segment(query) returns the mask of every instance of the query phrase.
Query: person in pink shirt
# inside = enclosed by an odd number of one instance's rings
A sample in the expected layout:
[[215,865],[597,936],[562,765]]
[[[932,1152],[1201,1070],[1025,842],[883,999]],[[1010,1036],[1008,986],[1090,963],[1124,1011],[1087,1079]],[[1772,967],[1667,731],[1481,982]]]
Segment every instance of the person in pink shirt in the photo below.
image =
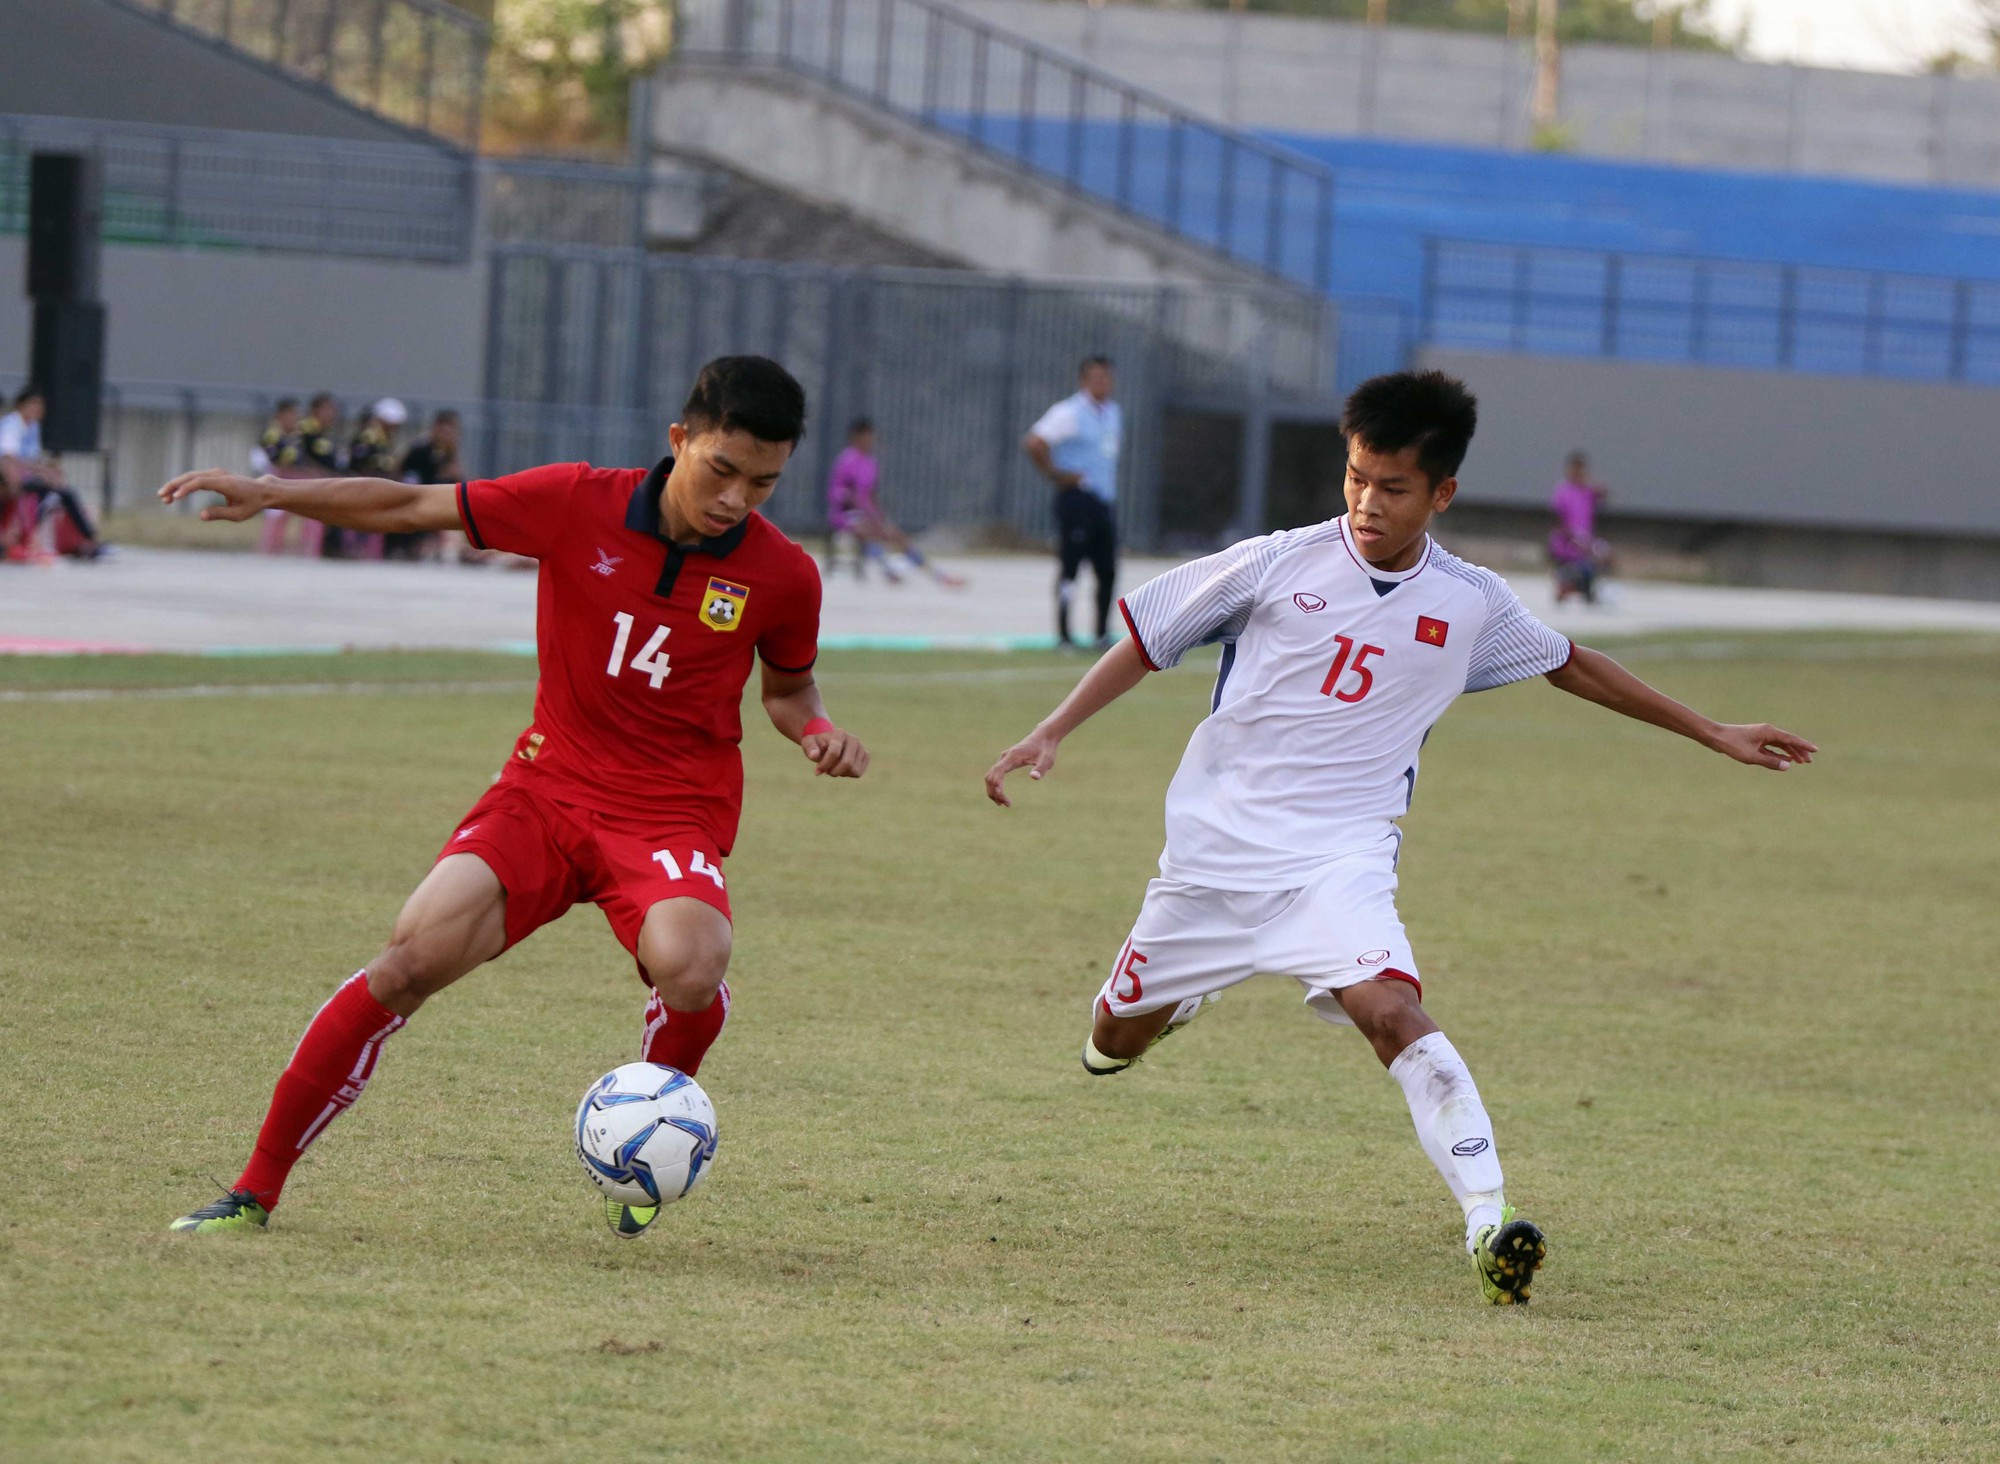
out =
[[[956,588],[966,583],[960,575],[927,561],[895,523],[888,518],[874,497],[879,480],[879,462],[874,453],[874,430],[871,418],[859,417],[850,424],[847,444],[836,458],[828,483],[828,524],[832,535],[851,534],[862,551],[855,561],[856,578],[865,577],[865,564],[872,559],[891,583],[899,583],[902,577],[891,556],[901,556],[912,569],[925,570],[941,585]],[[831,552],[827,570],[835,568]]]
[[1609,546],[1596,535],[1596,514],[1599,506],[1608,495],[1608,488],[1591,480],[1587,456],[1578,450],[1567,457],[1564,477],[1554,490],[1550,504],[1556,520],[1549,537],[1549,549],[1554,566],[1558,604],[1579,593],[1587,604],[1597,604],[1597,580],[1609,563]]

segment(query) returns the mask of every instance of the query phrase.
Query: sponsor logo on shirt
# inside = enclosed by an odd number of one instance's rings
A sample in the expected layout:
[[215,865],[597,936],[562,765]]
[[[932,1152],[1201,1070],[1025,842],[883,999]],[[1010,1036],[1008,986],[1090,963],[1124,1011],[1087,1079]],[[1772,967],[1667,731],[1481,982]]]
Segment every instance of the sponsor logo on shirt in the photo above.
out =
[[715,631],[735,631],[739,626],[749,592],[748,588],[715,578],[708,581],[698,619]]
[[1446,643],[1449,628],[1447,622],[1432,617],[1418,616],[1415,640],[1442,648]]
[[1323,598],[1308,592],[1298,592],[1293,597],[1294,603],[1305,613],[1316,613],[1324,609],[1327,603]]
[[596,552],[598,557],[598,562],[589,566],[590,571],[608,578],[615,574],[616,567],[623,562],[623,558],[608,555],[603,549],[598,548]]

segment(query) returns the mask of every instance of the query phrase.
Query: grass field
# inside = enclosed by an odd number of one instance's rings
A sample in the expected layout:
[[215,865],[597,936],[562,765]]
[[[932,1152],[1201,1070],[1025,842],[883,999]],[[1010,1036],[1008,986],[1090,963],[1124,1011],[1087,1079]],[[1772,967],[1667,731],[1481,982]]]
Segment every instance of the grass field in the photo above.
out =
[[[1471,1063],[1494,1113],[1513,1198],[1550,1231],[1551,1257],[1529,1309],[1486,1309],[1458,1245],[1458,1213],[1416,1146],[1399,1093],[1355,1037],[1307,1016],[1291,983],[1253,982],[1132,1075],[1094,1082],[1075,1063],[1091,993],[1121,940],[1157,851],[1161,791],[1207,690],[1197,672],[1157,676],[1073,741],[1055,775],[1002,815],[979,796],[978,773],[1078,672],[1049,658],[828,657],[821,676],[838,717],[870,738],[877,766],[862,784],[815,783],[793,749],[752,726],[748,817],[729,875],[738,915],[736,1019],[704,1069],[724,1135],[713,1177],[640,1244],[612,1240],[569,1152],[569,1116],[584,1084],[634,1050],[641,991],[596,911],[581,910],[433,1003],[389,1045],[372,1091],[305,1161],[269,1234],[198,1243],[163,1228],[235,1172],[289,1044],[335,983],[367,958],[443,836],[496,770],[529,706],[522,660],[361,655],[296,661],[0,660],[0,1456],[10,1461],[253,1460],[1989,1460],[2000,1457],[2000,1014],[2000,656],[1991,643],[1817,639],[1635,647],[1639,670],[1716,714],[1773,719],[1822,743],[1822,763],[1781,777],[1752,772],[1533,684],[1466,700],[1430,741],[1403,864],[1403,901],[1435,1012]],[[181,697],[188,683],[296,689]]]

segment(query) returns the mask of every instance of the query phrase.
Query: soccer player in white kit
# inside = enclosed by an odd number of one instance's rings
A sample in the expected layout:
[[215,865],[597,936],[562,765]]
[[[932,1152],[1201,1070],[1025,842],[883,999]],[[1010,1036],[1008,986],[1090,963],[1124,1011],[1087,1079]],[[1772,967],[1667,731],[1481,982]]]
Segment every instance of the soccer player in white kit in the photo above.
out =
[[1437,372],[1391,374],[1362,384],[1345,405],[1349,456],[1342,518],[1251,539],[1157,577],[1120,601],[1130,636],[1103,656],[1057,709],[986,773],[988,796],[1006,807],[1005,774],[1025,766],[1037,780],[1051,771],[1060,740],[1151,672],[1176,665],[1195,646],[1223,645],[1211,714],[1196,728],[1166,797],[1166,845],[1133,929],[1098,996],[1082,1062],[1093,1075],[1120,1073],[1223,989],[1259,973],[1296,977],[1317,1015],[1357,1027],[1402,1087],[1422,1146],[1465,1212],[1467,1244],[1488,1302],[1525,1303],[1546,1248],[1542,1232],[1507,1205],[1492,1125],[1466,1064],[1422,1006],[1419,969],[1395,906],[1401,817],[1412,803],[1424,737],[1458,696],[1541,675],[1564,691],[1681,734],[1740,762],[1781,771],[1812,759],[1814,744],[1768,724],[1720,725],[1656,691],[1603,654],[1578,646],[1536,620],[1499,576],[1443,551],[1426,532],[1432,516],[1448,507],[1476,422],[1476,401],[1460,382]]

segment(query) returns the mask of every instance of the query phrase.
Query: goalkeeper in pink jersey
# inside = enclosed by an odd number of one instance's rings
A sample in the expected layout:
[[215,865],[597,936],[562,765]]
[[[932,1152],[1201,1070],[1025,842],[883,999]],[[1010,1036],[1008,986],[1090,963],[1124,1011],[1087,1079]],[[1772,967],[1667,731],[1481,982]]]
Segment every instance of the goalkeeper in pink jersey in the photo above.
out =
[[[875,449],[873,422],[868,417],[858,417],[850,425],[847,444],[836,459],[828,484],[828,524],[835,543],[842,534],[851,535],[860,549],[854,561],[856,578],[865,577],[866,562],[873,560],[891,583],[900,583],[902,576],[893,558],[902,558],[911,569],[926,572],[939,584],[956,589],[966,584],[962,576],[931,562],[911,544],[907,536],[882,510],[875,497],[880,471]],[[837,567],[830,551],[828,566],[829,575]]]

